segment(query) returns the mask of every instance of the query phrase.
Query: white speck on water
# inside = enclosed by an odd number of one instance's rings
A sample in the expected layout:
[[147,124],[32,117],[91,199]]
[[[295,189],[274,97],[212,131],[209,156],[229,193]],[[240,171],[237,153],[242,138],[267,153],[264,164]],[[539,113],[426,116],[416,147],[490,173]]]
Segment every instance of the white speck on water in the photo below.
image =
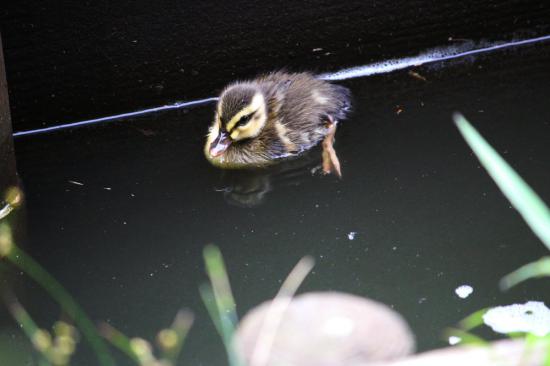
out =
[[347,235],[348,239],[350,240],[354,240],[356,236],[357,232],[353,231],[351,233],[350,231]]
[[550,309],[542,302],[534,301],[530,301],[524,304],[515,304],[504,306],[498,306],[487,311],[483,316],[483,320],[486,325],[492,328],[495,332],[505,334],[516,332],[527,332],[532,333],[538,336],[545,336],[550,333]]
[[397,250],[397,246],[395,246],[391,248],[393,249],[391,250],[396,251]]
[[455,289],[455,293],[461,298],[464,299],[471,295],[473,292],[473,287],[468,285],[461,285]]
[[104,191],[105,190],[111,191],[111,187],[103,187]]
[[84,183],[77,181],[74,180],[70,180],[67,182],[75,185],[83,186],[84,184]]
[[450,336],[448,339],[449,344],[451,345],[455,345],[461,342],[463,340],[459,337],[455,336]]

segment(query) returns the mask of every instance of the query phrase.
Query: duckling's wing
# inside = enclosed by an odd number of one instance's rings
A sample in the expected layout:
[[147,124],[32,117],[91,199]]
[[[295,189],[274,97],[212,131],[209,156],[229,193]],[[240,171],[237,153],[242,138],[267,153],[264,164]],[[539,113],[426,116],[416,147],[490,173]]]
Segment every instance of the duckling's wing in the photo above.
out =
[[330,86],[331,92],[335,101],[334,106],[329,113],[331,116],[337,120],[342,120],[346,118],[349,114],[351,110],[352,104],[352,98],[351,93],[349,89],[343,86],[329,83],[328,85]]

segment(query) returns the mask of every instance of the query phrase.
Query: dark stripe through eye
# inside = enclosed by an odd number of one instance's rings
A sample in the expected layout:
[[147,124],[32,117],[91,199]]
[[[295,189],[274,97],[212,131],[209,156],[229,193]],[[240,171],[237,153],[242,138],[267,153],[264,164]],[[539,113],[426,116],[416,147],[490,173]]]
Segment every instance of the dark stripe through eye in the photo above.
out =
[[251,113],[250,114],[241,116],[239,120],[235,124],[232,128],[230,132],[231,132],[236,128],[244,125],[248,123],[252,117],[256,114],[257,111],[255,111]]
[[239,126],[241,126],[247,123],[250,119],[251,115],[245,115],[243,116],[239,119],[239,120],[236,125]]

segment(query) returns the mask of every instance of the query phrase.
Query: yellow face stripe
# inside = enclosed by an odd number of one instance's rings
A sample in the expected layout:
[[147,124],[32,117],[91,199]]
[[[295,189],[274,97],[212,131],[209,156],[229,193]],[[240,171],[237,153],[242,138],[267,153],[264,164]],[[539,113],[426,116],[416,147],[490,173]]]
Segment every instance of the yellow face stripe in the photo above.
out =
[[242,117],[252,113],[259,109],[263,104],[263,98],[261,94],[255,94],[250,104],[241,110],[231,118],[231,119],[226,125],[226,130],[231,131]]

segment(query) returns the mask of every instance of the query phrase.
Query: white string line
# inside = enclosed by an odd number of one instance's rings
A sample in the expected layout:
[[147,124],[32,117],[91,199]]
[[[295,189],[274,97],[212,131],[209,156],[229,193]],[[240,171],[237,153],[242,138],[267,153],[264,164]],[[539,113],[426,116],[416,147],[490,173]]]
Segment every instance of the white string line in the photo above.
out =
[[136,116],[165,110],[176,109],[205,104],[218,100],[219,99],[216,97],[202,99],[186,102],[178,102],[168,105],[131,112],[109,116],[81,121],[77,122],[58,125],[44,128],[16,132],[12,135],[15,137],[36,134],[63,129],[80,126],[98,123],[113,120]]
[[319,78],[325,80],[341,80],[369,76],[377,74],[387,73],[415,66],[455,59],[465,57],[471,55],[489,52],[511,47],[519,46],[539,42],[550,40],[550,35],[529,39],[504,43],[494,44],[490,46],[463,51],[458,47],[440,48],[412,57],[388,60],[367,65],[350,68],[335,72],[319,75]]
[[[322,74],[318,76],[320,79],[333,81],[338,80],[343,80],[387,73],[415,66],[461,58],[472,55],[490,52],[508,48],[541,42],[550,40],[550,35],[516,41],[494,44],[490,46],[463,51],[458,47],[441,48],[424,53],[417,56],[397,59],[393,59],[361,66],[346,69],[331,73]],[[16,137],[36,134],[108,121],[141,115],[165,110],[176,109],[207,104],[218,100],[217,96],[203,99],[184,102],[178,102],[168,105],[120,114],[59,125],[43,128],[15,132],[12,136]]]

